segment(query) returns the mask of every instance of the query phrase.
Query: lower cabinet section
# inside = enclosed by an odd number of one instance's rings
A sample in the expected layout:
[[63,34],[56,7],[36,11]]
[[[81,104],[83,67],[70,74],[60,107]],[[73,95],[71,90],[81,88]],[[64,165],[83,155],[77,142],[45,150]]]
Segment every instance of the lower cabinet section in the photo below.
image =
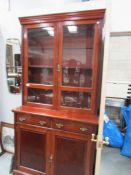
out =
[[16,159],[15,168],[13,174],[16,175],[22,174],[20,175],[93,175],[93,164],[94,160],[93,160],[95,149],[95,145],[91,141],[91,135],[87,134],[75,133],[67,131],[45,127],[35,126],[29,124],[21,123],[16,123],[16,127],[15,131],[16,137],[16,146],[15,161]]

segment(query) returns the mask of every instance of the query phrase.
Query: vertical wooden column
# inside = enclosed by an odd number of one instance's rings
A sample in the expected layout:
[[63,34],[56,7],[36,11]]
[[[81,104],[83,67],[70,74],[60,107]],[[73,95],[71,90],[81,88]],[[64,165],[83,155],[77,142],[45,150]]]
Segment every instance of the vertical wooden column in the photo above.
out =
[[97,141],[96,147],[97,151],[96,158],[95,171],[95,175],[100,175],[100,170],[101,154],[102,148],[99,143],[102,143],[103,141],[103,130],[104,118],[105,106],[106,90],[106,86],[108,70],[108,65],[109,51],[109,47],[110,31],[110,4],[109,0],[107,2],[107,6],[105,16],[105,22],[103,32],[104,51],[103,56],[103,65],[102,78],[101,95],[100,110],[99,121],[99,125]]

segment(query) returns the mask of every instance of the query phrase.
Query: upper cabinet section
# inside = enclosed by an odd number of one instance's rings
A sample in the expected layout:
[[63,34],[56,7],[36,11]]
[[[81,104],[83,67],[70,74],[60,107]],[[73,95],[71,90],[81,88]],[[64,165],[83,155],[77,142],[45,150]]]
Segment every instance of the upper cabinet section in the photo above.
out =
[[98,11],[93,11],[73,13],[63,14],[49,15],[45,15],[41,16],[20,18],[20,20],[23,26],[23,43],[22,47],[23,55],[23,104],[25,105],[45,108],[58,110],[71,111],[79,113],[89,113],[96,114],[99,107],[100,86],[100,82],[101,76],[100,74],[102,65],[100,56],[101,54],[102,30],[104,14],[104,10],[96,10]]

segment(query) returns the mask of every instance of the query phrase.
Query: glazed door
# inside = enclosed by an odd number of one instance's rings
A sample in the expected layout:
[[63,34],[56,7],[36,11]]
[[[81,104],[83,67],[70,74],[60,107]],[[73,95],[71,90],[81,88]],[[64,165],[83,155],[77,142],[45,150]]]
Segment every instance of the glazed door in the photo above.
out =
[[24,81],[23,85],[24,84],[25,85],[24,90],[24,103],[27,103],[27,105],[36,106],[42,106],[50,108],[54,108],[56,99],[56,90],[57,82],[56,73],[57,75],[56,66],[56,58],[58,53],[57,48],[56,25],[54,24],[43,24],[39,25],[30,25],[23,29],[25,37],[23,42],[24,50]]
[[68,133],[54,131],[53,137],[54,143],[54,147],[52,153],[54,161],[53,162],[52,172],[51,175],[94,175],[92,174],[93,170],[93,163],[92,165],[93,160],[92,160],[94,154],[93,149],[93,145],[90,140],[89,137],[90,136],[86,136],[78,134]]
[[98,95],[99,89],[99,79],[100,51],[101,21],[95,20],[82,20],[80,21],[71,21],[52,23],[48,24],[44,23],[35,25],[28,25],[23,28],[24,37],[23,38],[23,64],[24,68],[23,83],[23,104],[33,106],[44,107],[53,109],[57,109],[72,110],[72,108],[76,112],[96,113],[99,99]]
[[17,126],[17,141],[18,145],[16,149],[18,153],[19,154],[15,154],[18,156],[16,160],[18,160],[17,161],[16,165],[18,166],[17,169],[19,169],[21,171],[26,172],[30,174],[43,175],[50,175],[49,170],[49,164],[47,160],[48,160],[50,150],[49,145],[50,145],[49,140],[49,134],[47,130],[43,129],[42,131],[37,131],[39,130],[35,128],[31,128],[30,126],[27,127]]
[[85,21],[69,22],[65,22],[60,25],[61,29],[60,53],[59,57],[59,61],[61,69],[59,81],[59,104],[60,108],[69,110],[72,108],[76,111],[81,113],[83,111],[88,112],[93,112],[97,111],[96,107],[97,101],[96,103],[97,96],[96,91],[96,87],[98,91],[97,85],[99,77],[98,77],[100,49],[99,45],[100,39],[100,29],[101,21],[93,20],[89,21]]

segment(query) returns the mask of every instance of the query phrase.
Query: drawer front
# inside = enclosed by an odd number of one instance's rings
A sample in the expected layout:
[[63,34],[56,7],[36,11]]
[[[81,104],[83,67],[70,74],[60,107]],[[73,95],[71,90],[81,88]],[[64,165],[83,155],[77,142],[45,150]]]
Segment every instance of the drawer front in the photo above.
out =
[[28,124],[40,126],[45,127],[51,127],[51,122],[49,118],[45,116],[41,116],[26,114],[17,114],[16,118],[16,122],[18,122]]
[[62,120],[58,119],[54,119],[52,123],[52,127],[55,129],[57,129],[73,132],[85,134],[89,134],[96,133],[97,129],[97,127],[95,126],[84,123],[71,121]]

